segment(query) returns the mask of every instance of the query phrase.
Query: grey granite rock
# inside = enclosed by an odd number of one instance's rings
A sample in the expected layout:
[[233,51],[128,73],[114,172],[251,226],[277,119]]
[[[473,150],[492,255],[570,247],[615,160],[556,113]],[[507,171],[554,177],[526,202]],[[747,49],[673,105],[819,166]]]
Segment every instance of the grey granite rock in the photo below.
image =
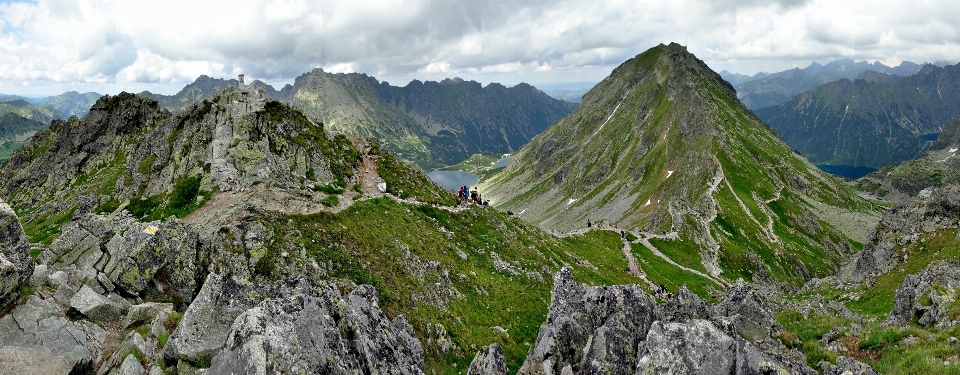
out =
[[[10,314],[0,318],[0,346],[4,346],[10,355],[28,362],[34,360],[16,353],[22,353],[24,349],[37,353],[36,355],[47,352],[53,353],[50,364],[42,364],[52,366],[58,361],[69,364],[64,366],[92,371],[94,362],[99,360],[103,354],[103,347],[107,334],[103,328],[83,320],[71,321],[66,318],[61,308],[56,302],[33,295],[23,304],[13,309]],[[3,359],[0,364],[6,363]]]
[[16,214],[8,204],[0,200],[0,306],[18,297],[20,285],[27,282],[33,274],[35,263],[30,257],[30,246],[24,231]]
[[163,351],[163,359],[171,366],[178,362],[209,363],[226,341],[234,320],[245,311],[254,307],[261,301],[271,295],[279,295],[279,285],[275,287],[239,283],[231,278],[214,274],[210,274],[198,295],[186,310],[179,326],[175,329]]
[[150,323],[162,312],[168,312],[173,311],[174,306],[170,303],[162,303],[148,302],[131,306],[126,315],[123,321],[124,327],[134,327]]
[[803,360],[781,354],[791,352],[772,337],[781,329],[763,298],[748,285],[738,285],[728,288],[726,298],[714,306],[707,303],[681,287],[674,299],[658,306],[638,285],[624,285],[609,287],[594,287],[578,285],[565,267],[554,278],[553,300],[545,323],[541,326],[536,343],[530,350],[518,375],[635,373],[644,374],[728,373],[733,374],[781,373],[788,374],[814,374],[813,370],[802,364]]
[[949,314],[960,292],[960,262],[954,261],[940,261],[929,264],[926,269],[915,275],[907,275],[904,279],[902,286],[895,293],[895,306],[886,319],[885,323],[906,326],[915,318],[920,325],[932,325],[942,329],[960,324],[960,320]]
[[589,373],[602,370],[613,373],[632,373],[636,367],[638,344],[645,339],[650,326],[657,318],[656,304],[651,296],[646,294],[639,285],[626,285],[607,287],[582,286],[576,283],[568,269],[564,268],[554,276],[554,287],[551,293],[552,300],[546,322],[541,325],[536,344],[531,349],[518,374],[560,374],[567,365],[579,372]]
[[824,366],[822,375],[879,375],[879,373],[872,369],[872,367],[855,359],[843,356],[839,356],[837,359],[837,364]]
[[123,315],[122,306],[100,294],[85,285],[70,299],[70,307],[78,311],[89,318],[99,322],[111,322],[120,319]]
[[144,375],[146,371],[133,354],[129,354],[123,361],[115,375]]
[[[127,371],[136,371],[139,365],[141,373],[146,372],[137,359],[137,356],[144,358],[146,363],[153,363],[157,353],[156,347],[157,343],[154,339],[147,340],[136,332],[129,332],[117,350],[113,353],[102,363],[96,374],[101,375],[111,373],[115,370],[120,372]],[[137,366],[134,366],[133,363],[128,363],[128,358],[134,357]]]
[[[279,294],[268,294],[266,300],[243,312],[234,320],[221,351],[213,357],[211,366],[206,374],[261,374],[284,373],[313,374],[391,373],[398,374],[422,374],[424,355],[419,343],[411,339],[413,333],[409,326],[400,322],[391,322],[379,308],[375,290],[363,284],[343,298],[333,285],[325,284],[316,287],[309,279],[289,280]],[[283,358],[283,361],[274,361],[269,358]]]
[[67,375],[92,373],[92,360],[88,357],[80,356],[72,354],[56,353],[45,347],[32,347],[0,346],[0,374],[22,374]]
[[41,286],[46,285],[48,276],[49,276],[49,271],[46,265],[40,264],[41,265],[36,265],[32,275],[30,278],[30,284],[37,287]]
[[502,348],[496,344],[491,344],[478,351],[467,371],[467,375],[507,375],[507,369]]
[[637,364],[636,374],[802,374],[816,374],[812,370],[800,364],[769,356],[739,337],[732,337],[718,329],[710,321],[696,319],[683,323],[675,323],[655,322],[648,333],[645,345],[646,351],[642,353]]

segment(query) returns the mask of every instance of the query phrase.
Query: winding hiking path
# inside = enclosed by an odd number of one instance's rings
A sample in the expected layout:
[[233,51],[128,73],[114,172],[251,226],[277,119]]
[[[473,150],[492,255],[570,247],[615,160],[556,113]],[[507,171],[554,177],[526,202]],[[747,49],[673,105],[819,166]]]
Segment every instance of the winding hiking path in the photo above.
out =
[[[349,190],[340,195],[339,203],[332,207],[327,207],[319,203],[327,195],[316,191],[306,196],[290,194],[282,189],[276,189],[265,186],[256,186],[244,191],[223,191],[215,193],[209,202],[183,219],[188,223],[212,219],[212,214],[239,203],[245,203],[260,206],[268,210],[294,214],[312,214],[320,212],[340,212],[360,201],[384,197],[402,203],[421,206],[427,205],[450,212],[455,213],[469,209],[471,205],[446,206],[422,202],[411,198],[404,199],[380,191],[379,184],[383,182],[379,175],[379,168],[377,157],[367,152],[363,152],[358,175],[359,193]],[[603,222],[592,228],[582,228],[566,233],[549,232],[558,237],[564,237],[583,234],[592,229],[610,231],[616,233],[629,233],[654,254],[669,263],[683,270],[702,277],[721,286],[727,285],[723,281],[693,269],[680,265],[658,250],[648,239],[653,238],[676,240],[680,238],[676,232],[657,234],[625,230]],[[621,236],[622,245],[621,250],[627,261],[629,274],[642,280],[654,290],[658,287],[647,276],[632,253],[632,242]],[[366,151],[369,147],[361,138],[350,138],[359,149]],[[723,176],[711,183],[711,190],[715,190]],[[263,206],[268,201],[274,204]],[[362,198],[355,199],[360,193]]]
[[701,272],[681,265],[677,263],[662,253],[654,246],[649,242],[648,238],[641,237],[637,241],[645,246],[654,254],[671,264],[688,272],[695,274],[704,278],[711,281],[720,286],[724,286],[728,284],[726,284],[716,279]]
[[[674,232],[663,234],[656,234],[645,232],[636,232],[619,228],[605,222],[596,224],[594,228],[582,228],[569,232],[560,234],[553,233],[559,237],[566,237],[576,235],[581,235],[592,229],[610,231],[618,234],[622,231],[631,234],[638,239],[634,242],[639,242],[649,249],[652,253],[667,262],[679,268],[702,277],[720,286],[727,286],[729,284],[720,279],[707,275],[699,271],[680,265],[658,250],[648,239],[653,238],[675,240],[679,239],[678,233]],[[631,274],[642,279],[654,288],[658,286],[648,279],[640,267],[635,257],[632,253],[630,242],[623,238],[624,246],[622,250],[628,261],[629,268]]]

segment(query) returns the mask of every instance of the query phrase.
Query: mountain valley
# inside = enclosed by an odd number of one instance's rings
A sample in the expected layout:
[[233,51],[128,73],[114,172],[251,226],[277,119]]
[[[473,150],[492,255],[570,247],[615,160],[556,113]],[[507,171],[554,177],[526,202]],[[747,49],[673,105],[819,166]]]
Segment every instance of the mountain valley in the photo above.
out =
[[927,64],[916,74],[890,82],[844,79],[823,85],[811,91],[801,94],[782,104],[757,110],[757,115],[776,130],[782,139],[816,164],[860,166],[879,168],[915,158],[929,145],[929,141],[921,138],[924,134],[939,133],[942,125],[960,113],[960,65],[948,65],[942,68]]

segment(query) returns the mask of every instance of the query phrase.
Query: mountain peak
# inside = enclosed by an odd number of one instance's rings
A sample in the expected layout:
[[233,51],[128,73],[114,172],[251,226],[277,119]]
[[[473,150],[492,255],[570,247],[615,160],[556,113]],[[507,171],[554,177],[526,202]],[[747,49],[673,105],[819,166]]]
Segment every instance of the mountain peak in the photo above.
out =
[[[557,122],[520,151],[501,174],[480,188],[500,208],[524,213],[522,217],[550,230],[572,231],[584,226],[588,220],[661,235],[668,233],[702,251],[703,261],[698,267],[711,275],[734,271],[718,264],[726,249],[787,247],[799,252],[806,251],[803,244],[837,240],[843,236],[821,237],[832,228],[798,228],[794,219],[776,216],[770,202],[798,208],[797,217],[816,217],[799,197],[835,205],[856,206],[857,198],[850,191],[823,174],[780,140],[776,134],[737,100],[733,87],[680,44],[658,45],[624,62],[584,96],[584,102],[570,115]],[[805,239],[788,239],[766,225],[767,220],[788,226]],[[778,271],[780,281],[805,279],[810,276]],[[841,252],[818,254],[836,267]],[[741,228],[724,227],[737,220]],[[842,249],[844,245],[836,241],[831,248]]]

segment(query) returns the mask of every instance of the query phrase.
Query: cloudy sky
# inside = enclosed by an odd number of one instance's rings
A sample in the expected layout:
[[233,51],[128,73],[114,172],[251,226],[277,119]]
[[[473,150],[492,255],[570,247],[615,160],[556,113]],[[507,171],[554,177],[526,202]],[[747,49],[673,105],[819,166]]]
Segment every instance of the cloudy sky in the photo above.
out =
[[511,0],[430,1],[388,0],[310,1],[290,0],[220,1],[0,0],[0,93],[33,96],[57,94],[70,90],[115,93],[123,90],[174,93],[200,75],[235,77],[240,72],[278,87],[317,66],[331,72],[361,72],[400,86],[413,79],[437,80],[452,76],[502,84],[599,81],[621,62],[657,44],[674,41],[684,45],[714,69],[750,74],[760,71],[774,72],[845,57],[896,65],[905,60],[916,62],[960,61],[960,0],[864,1],[824,0],[519,1]]

